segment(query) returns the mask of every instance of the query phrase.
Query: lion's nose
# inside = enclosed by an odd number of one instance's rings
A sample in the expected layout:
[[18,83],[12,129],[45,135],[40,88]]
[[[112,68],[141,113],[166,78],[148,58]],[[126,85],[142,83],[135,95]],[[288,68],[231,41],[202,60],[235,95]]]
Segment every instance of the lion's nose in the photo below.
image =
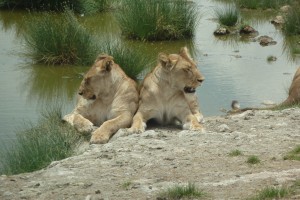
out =
[[80,95],[83,95],[83,92],[81,91],[77,93]]

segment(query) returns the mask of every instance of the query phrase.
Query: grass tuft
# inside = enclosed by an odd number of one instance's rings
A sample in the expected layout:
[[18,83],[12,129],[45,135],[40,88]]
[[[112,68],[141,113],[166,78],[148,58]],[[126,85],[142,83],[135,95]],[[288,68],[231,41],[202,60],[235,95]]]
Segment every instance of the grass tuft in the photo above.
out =
[[249,156],[246,162],[249,164],[257,164],[261,162],[259,158],[257,156],[253,155],[251,156]]
[[300,35],[300,7],[299,5],[297,6],[293,6],[289,11],[285,17],[285,23],[283,25],[283,31],[287,36]]
[[195,28],[197,21],[197,15],[196,8],[194,4],[185,0],[168,1],[148,0],[147,1],[141,0],[124,0],[122,3],[123,6],[121,11],[117,18],[123,34],[128,38],[132,39],[153,41],[160,40],[173,40],[178,39],[189,38],[193,37]]
[[100,44],[101,52],[106,53],[110,55],[114,58],[115,63],[119,64],[120,66],[128,76],[135,80],[142,78],[144,74],[142,72],[148,68],[149,68],[151,63],[149,57],[145,56],[141,51],[140,52],[138,46],[136,49],[132,48],[128,48],[126,44],[124,44],[121,40],[117,40],[113,38],[105,37],[107,38],[102,38]]
[[284,155],[284,160],[296,160],[300,161],[300,145],[297,146],[285,156]]
[[237,150],[232,150],[229,154],[229,156],[235,157],[233,156],[238,156],[242,155],[242,152],[240,150],[236,149]]
[[27,54],[35,63],[44,63],[50,65],[76,64],[77,65],[91,65],[93,62],[97,54],[97,46],[94,39],[88,31],[83,27],[79,23],[72,11],[66,10],[61,18],[52,13],[44,13],[43,16],[35,17],[26,20],[26,26],[27,30],[25,36],[27,50]]
[[255,197],[248,199],[251,200],[262,200],[275,199],[282,198],[287,196],[291,193],[290,189],[286,188],[279,188],[271,187],[267,187],[259,192]]
[[174,200],[186,198],[191,198],[202,197],[205,195],[203,191],[198,189],[197,189],[195,185],[189,182],[187,186],[184,186],[176,185],[168,189],[167,190],[167,191],[161,193],[159,196],[160,199],[169,199]]
[[228,26],[235,26],[238,22],[240,17],[240,13],[236,6],[233,4],[229,4],[224,7],[219,7],[215,9],[215,16],[216,16],[218,21],[221,25]]
[[62,122],[61,119],[61,108],[57,108],[43,112],[36,126],[31,123],[25,124],[27,127],[17,133],[16,140],[11,142],[1,154],[1,159],[0,174],[16,174],[35,171],[43,168],[49,165],[53,161],[60,160],[71,156],[75,148],[83,141],[82,138],[74,128],[69,125]]

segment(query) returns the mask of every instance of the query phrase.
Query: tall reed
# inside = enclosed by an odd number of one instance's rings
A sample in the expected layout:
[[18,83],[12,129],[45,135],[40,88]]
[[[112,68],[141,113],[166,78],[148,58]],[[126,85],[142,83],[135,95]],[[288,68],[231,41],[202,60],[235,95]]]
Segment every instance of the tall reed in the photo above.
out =
[[300,5],[295,5],[290,9],[285,18],[285,23],[283,25],[283,30],[285,34],[289,36],[294,35],[300,35]]
[[186,38],[190,38],[194,35],[194,31],[197,21],[197,15],[196,8],[194,4],[185,0],[168,1],[150,0],[145,1],[143,0],[123,0],[122,3],[122,10],[117,17],[120,26],[123,34],[128,38],[142,40],[147,40],[151,41],[158,40],[170,40]]
[[240,13],[237,7],[233,4],[229,4],[224,7],[219,7],[215,9],[215,14],[219,23],[222,25],[227,26],[234,26],[237,24],[240,17]]
[[27,51],[26,53],[35,63],[43,63],[51,65],[64,64],[90,65],[93,61],[97,54],[97,46],[93,37],[84,27],[80,25],[72,11],[67,10],[59,17],[53,13],[45,13],[40,16],[36,16],[31,18],[27,18],[26,23],[26,29],[24,37],[25,37]]
[[6,151],[2,151],[0,159],[1,161],[0,174],[16,174],[35,171],[44,168],[52,162],[66,158],[72,155],[75,149],[83,140],[82,138],[75,129],[67,124],[63,124],[61,121],[61,113],[60,108],[54,108],[51,110],[45,111],[42,115],[36,126],[31,123],[25,124],[25,127],[21,131],[17,132],[17,137],[15,141],[13,141],[7,146]]

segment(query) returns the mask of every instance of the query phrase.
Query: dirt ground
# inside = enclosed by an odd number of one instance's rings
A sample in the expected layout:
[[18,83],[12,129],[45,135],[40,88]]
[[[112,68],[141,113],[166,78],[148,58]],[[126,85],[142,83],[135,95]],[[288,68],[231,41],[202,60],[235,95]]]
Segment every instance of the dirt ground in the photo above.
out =
[[[158,127],[148,130],[142,134],[137,134],[126,136],[126,131],[121,130],[114,136],[110,142],[104,145],[83,145],[78,151],[78,155],[59,161],[54,162],[47,168],[36,172],[10,176],[0,176],[0,199],[103,199],[107,200],[140,199],[157,199],[160,192],[176,184],[183,185],[193,183],[207,195],[202,199],[245,199],[254,195],[260,190],[268,186],[278,187],[292,184],[296,180],[300,180],[300,161],[286,160],[282,159],[286,154],[300,144],[300,109],[291,109],[280,111],[248,111],[242,114],[227,116],[210,117],[205,119],[206,134],[167,127]],[[247,164],[247,158],[252,155],[257,156],[260,160],[260,164]],[[240,150],[243,155],[235,156],[228,156],[232,150]],[[289,197],[289,199],[300,199],[300,194]]]

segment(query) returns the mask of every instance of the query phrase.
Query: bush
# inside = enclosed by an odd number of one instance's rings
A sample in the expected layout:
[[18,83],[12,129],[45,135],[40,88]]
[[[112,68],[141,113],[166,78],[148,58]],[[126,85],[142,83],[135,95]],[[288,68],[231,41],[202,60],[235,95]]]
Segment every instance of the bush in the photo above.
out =
[[294,35],[300,35],[300,7],[299,5],[297,6],[293,6],[292,9],[290,9],[285,18],[285,23],[283,25],[283,30],[285,34],[289,36]]
[[228,26],[235,26],[237,23],[240,17],[240,15],[239,11],[236,7],[235,5],[231,4],[227,5],[223,8],[220,8],[220,7],[215,10],[215,14],[218,20],[218,21],[221,25]]
[[26,23],[26,29],[25,38],[27,50],[28,50],[27,55],[32,58],[35,63],[43,63],[52,65],[59,64],[67,64],[88,65],[92,64],[97,54],[95,40],[85,28],[81,26],[74,15],[70,10],[66,10],[62,15],[62,18],[52,13],[45,13],[40,16],[36,16],[31,18],[27,18]]
[[82,141],[81,137],[74,128],[67,124],[62,124],[60,109],[58,108],[44,112],[37,125],[27,124],[27,129],[17,132],[17,136],[16,141],[8,146],[6,151],[1,153],[1,163],[0,174],[16,174],[35,171],[43,168],[50,164],[53,161],[64,159],[72,155],[73,151]]
[[127,38],[152,41],[157,40],[172,40],[186,38],[191,38],[194,34],[194,29],[196,25],[197,19],[197,15],[195,7],[193,4],[185,0],[168,1],[150,0],[145,1],[143,0],[124,0],[122,5],[122,9],[121,13],[117,16],[122,32]]
[[128,48],[124,43],[119,40],[116,40],[112,38],[105,38],[99,43],[101,43],[100,48],[101,46],[101,52],[111,55],[114,59],[115,63],[119,64],[120,66],[128,76],[135,80],[139,79],[140,78],[144,76],[141,73],[149,68],[151,63],[149,57],[146,56],[139,51],[139,49]]

